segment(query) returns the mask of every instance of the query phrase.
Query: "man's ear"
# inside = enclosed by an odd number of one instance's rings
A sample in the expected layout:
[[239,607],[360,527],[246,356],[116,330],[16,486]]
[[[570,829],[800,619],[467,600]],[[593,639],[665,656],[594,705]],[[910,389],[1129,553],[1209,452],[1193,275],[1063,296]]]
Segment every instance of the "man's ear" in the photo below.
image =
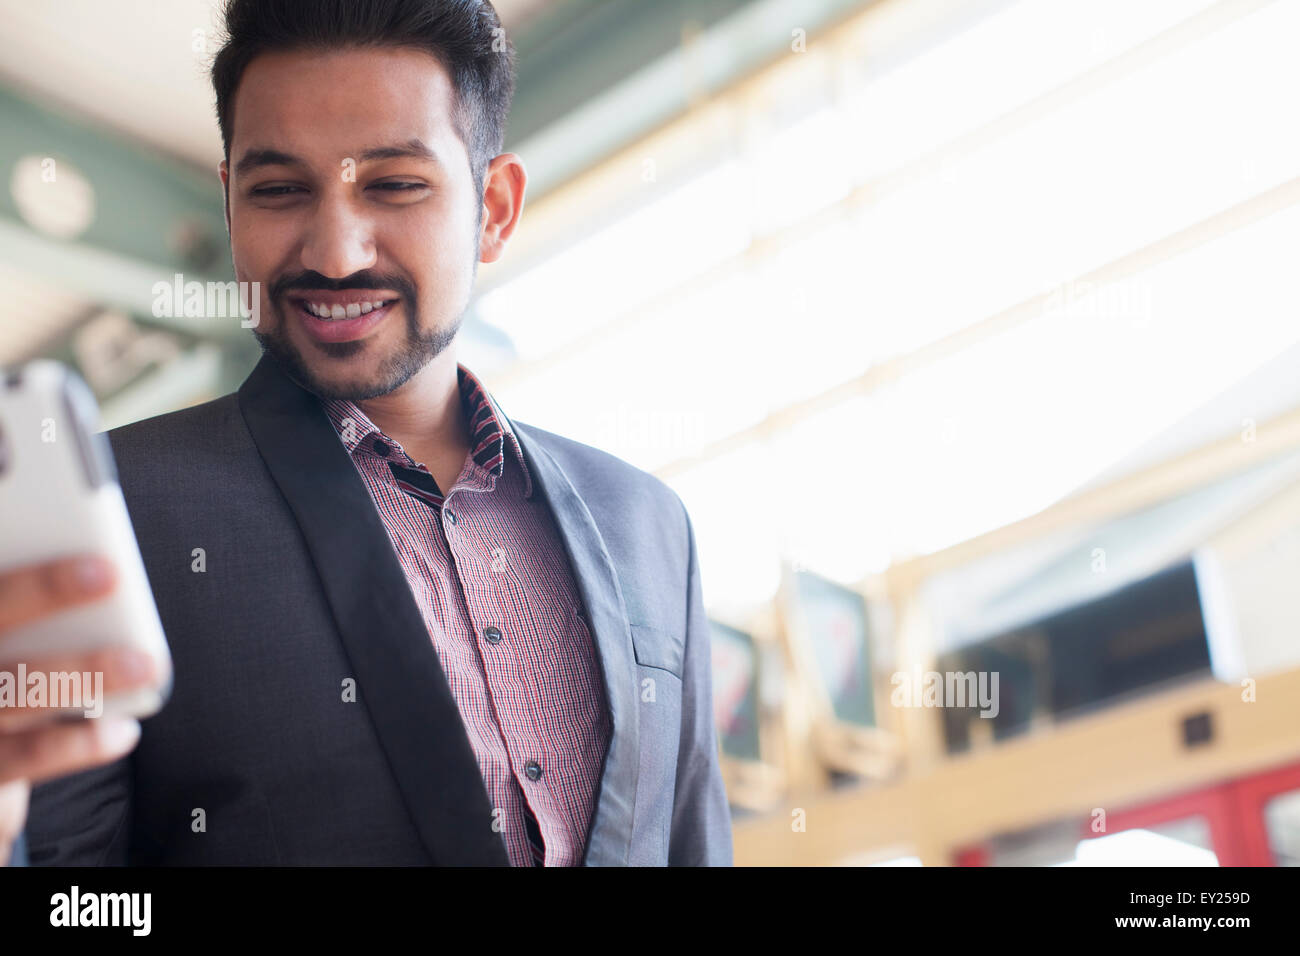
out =
[[486,263],[495,262],[503,255],[505,247],[521,218],[527,181],[527,174],[520,156],[506,152],[496,157],[490,162],[485,179],[479,245],[479,261]]
[[223,187],[224,207],[224,215],[227,231],[229,237],[231,231],[230,222],[229,195],[229,177],[227,161],[224,159],[218,164],[218,173]]

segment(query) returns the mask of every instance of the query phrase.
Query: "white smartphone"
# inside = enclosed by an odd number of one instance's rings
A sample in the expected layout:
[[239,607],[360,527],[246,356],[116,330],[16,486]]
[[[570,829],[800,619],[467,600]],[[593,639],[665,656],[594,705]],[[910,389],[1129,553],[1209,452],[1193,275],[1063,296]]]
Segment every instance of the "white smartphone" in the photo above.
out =
[[102,677],[81,676],[80,704],[63,700],[74,692],[74,678],[64,674],[57,695],[53,677],[28,678],[26,685],[15,689],[34,705],[33,690],[42,680],[46,683],[46,706],[60,707],[62,717],[128,716],[143,718],[159,711],[172,692],[170,654],[118,479],[108,437],[99,431],[99,408],[89,388],[74,371],[58,361],[38,360],[4,371],[0,380],[0,572],[86,552],[102,555],[115,565],[117,584],[109,594],[6,633],[0,640],[0,669],[58,652],[91,650],[108,645],[129,645],[153,657],[159,673],[169,675],[160,686],[110,694],[102,693]]

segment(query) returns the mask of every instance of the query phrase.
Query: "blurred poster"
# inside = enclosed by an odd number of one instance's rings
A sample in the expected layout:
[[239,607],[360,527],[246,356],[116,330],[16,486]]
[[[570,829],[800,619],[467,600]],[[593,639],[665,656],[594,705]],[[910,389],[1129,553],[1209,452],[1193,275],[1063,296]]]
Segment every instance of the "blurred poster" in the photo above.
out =
[[803,634],[811,646],[818,673],[830,698],[834,714],[841,721],[862,726],[876,726],[866,605],[860,594],[809,572],[801,571],[795,575],[795,591]]
[[710,620],[712,640],[712,661],[715,722],[724,754],[736,759],[756,761],[760,759],[758,712],[759,679],[758,650],[750,634]]

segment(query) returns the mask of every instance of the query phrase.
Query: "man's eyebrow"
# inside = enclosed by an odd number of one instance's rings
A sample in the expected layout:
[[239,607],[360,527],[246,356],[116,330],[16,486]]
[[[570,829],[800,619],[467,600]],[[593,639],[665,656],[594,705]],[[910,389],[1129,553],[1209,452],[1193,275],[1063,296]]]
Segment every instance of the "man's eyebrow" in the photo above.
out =
[[[438,165],[442,165],[440,156],[419,139],[414,138],[404,143],[366,148],[358,158],[358,162],[364,162],[405,157],[421,159]],[[267,166],[305,166],[305,162],[300,158],[276,149],[268,148],[255,148],[246,152],[236,165],[235,170],[236,175],[243,175],[257,168]]]
[[259,167],[280,165],[287,166],[299,166],[304,165],[303,161],[299,158],[275,149],[265,148],[256,148],[247,151],[235,166],[235,175],[243,175]]
[[393,145],[373,147],[363,151],[358,158],[360,162],[364,162],[384,159],[408,157],[426,160],[433,163],[441,165],[440,157],[420,139],[414,138],[405,143]]

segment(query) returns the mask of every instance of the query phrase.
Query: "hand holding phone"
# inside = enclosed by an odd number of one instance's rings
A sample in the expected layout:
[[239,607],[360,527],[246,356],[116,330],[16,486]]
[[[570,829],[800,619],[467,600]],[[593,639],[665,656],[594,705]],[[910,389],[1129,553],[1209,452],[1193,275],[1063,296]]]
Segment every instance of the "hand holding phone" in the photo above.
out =
[[[29,709],[0,708],[0,865],[7,863],[14,842],[24,826],[32,783],[110,762],[130,752],[139,738],[140,726],[133,717],[110,717],[92,720],[52,721],[49,714]],[[113,565],[92,555],[87,555],[0,573],[0,670],[12,673],[17,662],[8,644],[8,637],[30,623],[110,594],[116,583]],[[156,659],[136,648],[106,646],[91,650],[23,660],[28,672],[102,672],[104,692],[118,693],[159,684],[165,676],[155,672]]]
[[[0,651],[23,671],[10,677],[12,707],[5,707],[6,684],[0,672],[0,710],[41,712],[46,702],[61,705],[63,717],[150,716],[162,707],[170,693],[171,660],[106,436],[98,431],[98,409],[90,390],[73,371],[58,362],[38,360],[6,373],[0,383],[0,574],[90,552],[109,559],[118,583],[98,599],[61,605],[55,610],[10,624]],[[38,673],[25,663],[40,658],[74,658],[124,646],[150,657],[156,684],[113,690],[99,687],[99,670]],[[19,571],[17,581],[34,580]]]

